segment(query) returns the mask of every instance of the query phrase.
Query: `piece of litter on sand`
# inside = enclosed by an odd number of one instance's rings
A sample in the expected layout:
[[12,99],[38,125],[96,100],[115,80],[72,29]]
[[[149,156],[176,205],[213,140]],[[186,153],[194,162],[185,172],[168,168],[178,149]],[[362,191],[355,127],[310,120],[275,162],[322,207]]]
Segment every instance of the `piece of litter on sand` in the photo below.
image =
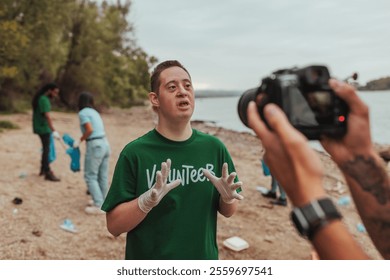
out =
[[239,237],[235,236],[234,236],[223,241],[223,245],[230,249],[238,252],[239,251],[249,248],[249,244],[244,240]]
[[263,186],[256,186],[256,190],[262,193],[263,194],[265,194],[269,192],[269,189]]
[[262,208],[273,209],[274,207],[274,205],[272,204],[262,204],[261,206]]
[[336,191],[340,194],[342,194],[346,192],[346,189],[345,189],[340,181],[337,181],[336,188],[335,186],[335,191]]
[[63,224],[60,225],[60,229],[61,228],[66,231],[74,233],[77,233],[78,231],[75,227],[71,220],[69,219],[65,219],[63,223]]
[[358,223],[356,226],[358,231],[362,233],[366,233],[366,230],[363,224],[362,223]]
[[265,241],[269,243],[273,243],[275,240],[276,239],[272,236],[266,236],[264,237],[264,241]]
[[338,205],[346,206],[350,204],[351,202],[351,197],[349,196],[341,196],[338,200],[338,202],[337,200]]
[[22,204],[23,203],[23,199],[18,197],[16,197],[12,200],[13,204],[18,205]]

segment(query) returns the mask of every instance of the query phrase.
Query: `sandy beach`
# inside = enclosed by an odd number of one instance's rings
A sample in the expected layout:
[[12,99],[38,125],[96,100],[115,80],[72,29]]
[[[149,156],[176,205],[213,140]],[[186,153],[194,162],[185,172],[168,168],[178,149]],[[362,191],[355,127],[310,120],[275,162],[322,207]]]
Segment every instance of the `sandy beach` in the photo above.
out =
[[[55,183],[43,180],[39,175],[40,150],[41,146],[39,138],[31,132],[31,112],[26,114],[1,115],[0,120],[8,120],[18,125],[20,129],[3,131],[0,135],[0,259],[24,260],[37,259],[55,260],[68,259],[80,260],[113,259],[124,259],[125,234],[115,238],[106,230],[105,215],[93,216],[86,214],[84,210],[89,199],[82,172],[73,173],[70,169],[70,159],[61,143],[56,142],[57,159],[51,166],[56,175],[61,178],[61,182]],[[218,221],[218,240],[220,259],[281,260],[309,260],[311,256],[311,244],[298,235],[289,218],[291,203],[286,207],[271,205],[268,199],[263,198],[256,188],[260,186],[270,187],[270,178],[262,175],[260,162],[261,152],[261,142],[254,136],[248,133],[240,133],[223,129],[200,122],[193,122],[193,127],[219,137],[225,144],[233,157],[240,180],[244,183],[243,194],[245,198],[240,204],[238,212],[229,219],[219,216]],[[146,107],[134,107],[129,110],[112,109],[102,114],[112,151],[110,162],[110,182],[119,153],[126,144],[140,136],[154,127],[152,112]],[[352,202],[339,206],[345,224],[370,257],[374,259],[382,259],[367,234],[360,226],[361,221]],[[326,170],[324,185],[328,194],[337,203],[340,197],[349,196],[349,192],[338,169],[326,154],[318,152]],[[67,133],[74,137],[80,137],[78,114],[53,112],[52,117],[56,128],[60,134]],[[249,248],[238,253],[223,246],[222,241],[233,236],[237,236],[249,242]],[[75,226],[77,233],[68,232],[59,227],[66,219],[70,219]],[[82,143],[81,150],[83,163],[86,144]],[[22,198],[22,204],[14,204],[14,198]]]

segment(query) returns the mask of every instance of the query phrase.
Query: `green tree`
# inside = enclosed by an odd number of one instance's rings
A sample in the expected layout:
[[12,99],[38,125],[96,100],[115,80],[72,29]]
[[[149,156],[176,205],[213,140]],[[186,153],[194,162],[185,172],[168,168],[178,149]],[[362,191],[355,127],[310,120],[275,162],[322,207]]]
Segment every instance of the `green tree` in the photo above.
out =
[[[82,0],[2,0],[0,6],[0,111],[12,106],[12,101],[18,97],[29,102],[31,97],[42,84],[51,81],[55,81],[59,84],[61,91],[60,95],[63,105],[74,109],[76,103],[77,95],[81,90],[87,90],[95,94],[97,101],[106,106],[114,105],[129,106],[144,99],[148,91],[149,69],[157,61],[155,57],[150,57],[138,46],[134,38],[133,25],[128,19],[131,6],[131,0],[122,1],[118,0],[114,3],[104,2],[100,5],[94,1]],[[6,105],[5,100],[9,101]]]
[[[94,3],[82,1],[72,19],[71,30],[72,35],[69,44],[67,60],[58,75],[59,82],[61,89],[61,96],[64,103],[71,107],[75,107],[78,92],[82,90],[92,91],[97,97],[98,102],[107,105],[112,105],[130,106],[141,98],[145,99],[148,85],[144,82],[146,76],[148,80],[148,70],[151,65],[150,61],[155,61],[154,57],[150,58],[137,46],[132,38],[133,26],[128,22],[127,17],[130,10],[131,1],[119,2],[115,5],[108,5],[105,1],[101,8]],[[144,76],[143,80],[138,78],[139,74]]]
[[[60,58],[58,45],[61,40],[62,30],[62,20],[66,14],[66,7],[71,1],[49,0],[2,0],[0,7],[0,22],[2,38],[0,46],[0,60],[5,67],[0,73],[0,95],[3,99],[6,108],[0,108],[0,110],[12,110],[13,105],[13,101],[20,98],[29,99],[31,95],[37,88],[42,80],[54,79],[55,75],[55,69],[60,63]],[[5,28],[8,32],[3,32]]]

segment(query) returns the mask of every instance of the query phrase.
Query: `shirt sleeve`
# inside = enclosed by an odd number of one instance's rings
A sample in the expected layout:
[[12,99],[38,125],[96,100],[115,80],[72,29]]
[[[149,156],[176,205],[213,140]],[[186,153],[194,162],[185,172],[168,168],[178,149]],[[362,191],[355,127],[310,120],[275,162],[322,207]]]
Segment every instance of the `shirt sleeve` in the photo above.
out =
[[90,117],[82,111],[81,112],[80,110],[79,115],[80,124],[83,125],[89,122],[91,122]]
[[43,95],[40,99],[39,97],[38,108],[39,106],[39,112],[43,113],[50,112],[51,110],[51,105],[49,100],[46,96],[46,99]]
[[136,182],[134,174],[134,170],[130,167],[132,166],[128,158],[121,152],[115,168],[111,185],[110,189],[104,202],[101,209],[104,211],[109,212],[118,205],[124,202],[130,201],[136,198]]

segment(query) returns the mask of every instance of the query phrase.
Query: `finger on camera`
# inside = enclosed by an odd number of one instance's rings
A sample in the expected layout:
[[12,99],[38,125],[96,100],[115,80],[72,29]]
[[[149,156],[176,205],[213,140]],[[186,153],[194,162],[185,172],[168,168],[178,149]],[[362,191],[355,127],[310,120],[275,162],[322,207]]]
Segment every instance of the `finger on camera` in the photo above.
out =
[[329,82],[330,87],[334,90],[335,93],[349,105],[350,109],[351,112],[360,113],[368,113],[368,107],[358,96],[354,87],[344,82],[339,81],[335,79],[330,79]]
[[265,107],[265,112],[267,120],[276,133],[279,137],[285,149],[285,152],[291,157],[293,161],[306,161],[306,155],[310,154],[311,155],[314,153],[311,149],[307,142],[307,138],[300,132],[291,125],[283,111],[277,106],[272,104],[270,104]]
[[257,106],[255,102],[251,101],[252,102],[249,102],[247,111],[248,121],[249,126],[253,129],[257,136],[262,139],[263,139],[268,131],[269,134],[269,131],[265,124],[261,119],[257,109]]
[[296,140],[302,141],[306,139],[302,134],[291,125],[286,116],[284,112],[276,105],[272,104],[267,104],[264,109],[265,116],[269,124],[278,136],[279,135],[283,143],[295,142]]

